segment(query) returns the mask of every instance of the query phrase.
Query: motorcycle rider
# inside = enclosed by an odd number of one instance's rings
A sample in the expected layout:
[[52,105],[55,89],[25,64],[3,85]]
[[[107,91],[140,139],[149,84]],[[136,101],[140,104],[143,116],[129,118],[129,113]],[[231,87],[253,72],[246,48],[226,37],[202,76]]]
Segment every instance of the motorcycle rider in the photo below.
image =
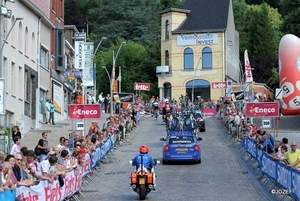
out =
[[[146,145],[141,145],[139,149],[140,154],[139,154],[133,159],[132,164],[134,166],[136,166],[136,170],[138,170],[138,169],[141,165],[149,171],[153,173],[153,185],[154,187],[156,186],[155,179],[154,167],[156,166],[156,162],[153,159],[148,153],[149,151],[149,147]],[[154,188],[152,189],[155,190]]]

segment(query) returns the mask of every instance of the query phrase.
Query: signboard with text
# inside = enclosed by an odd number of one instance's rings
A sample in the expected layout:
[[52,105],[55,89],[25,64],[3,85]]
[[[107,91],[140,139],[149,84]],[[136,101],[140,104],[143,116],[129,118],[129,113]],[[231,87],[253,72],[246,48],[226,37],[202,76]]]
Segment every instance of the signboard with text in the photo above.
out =
[[207,45],[218,44],[218,34],[216,33],[208,33],[206,34],[182,34],[177,36],[177,46],[198,45]]
[[227,88],[227,82],[213,82],[212,85],[212,89],[223,89]]
[[101,118],[101,111],[100,104],[71,104],[73,105],[69,105],[70,119],[97,119]]
[[150,83],[134,83],[134,90],[151,91],[150,90]]
[[259,103],[246,103],[246,116],[249,117],[279,117],[279,103],[277,102],[261,102]]
[[[115,93],[117,94],[113,94],[114,100],[114,101],[119,102],[126,102],[130,103],[134,102],[134,94],[132,93]],[[117,100],[116,98],[117,96]]]

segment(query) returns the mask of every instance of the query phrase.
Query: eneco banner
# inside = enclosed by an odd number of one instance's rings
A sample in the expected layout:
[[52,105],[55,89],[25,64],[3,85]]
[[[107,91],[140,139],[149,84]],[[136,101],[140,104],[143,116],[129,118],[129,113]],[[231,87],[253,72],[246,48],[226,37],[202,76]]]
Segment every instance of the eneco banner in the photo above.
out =
[[101,113],[100,104],[71,104],[73,105],[69,105],[69,115],[70,119],[97,119],[101,118]]

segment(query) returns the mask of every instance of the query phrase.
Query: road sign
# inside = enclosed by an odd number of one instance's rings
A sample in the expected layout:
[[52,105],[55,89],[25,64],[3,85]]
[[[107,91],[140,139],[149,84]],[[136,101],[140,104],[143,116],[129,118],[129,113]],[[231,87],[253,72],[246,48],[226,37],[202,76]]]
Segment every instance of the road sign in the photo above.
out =
[[275,99],[280,99],[281,101],[282,97],[282,89],[280,88],[276,88],[276,92]]
[[134,90],[151,91],[150,90],[150,83],[134,83]]
[[84,130],[84,121],[78,121],[77,123],[76,121],[76,127],[75,125],[76,130]]
[[272,128],[271,119],[267,118],[262,118],[262,127],[265,128]]

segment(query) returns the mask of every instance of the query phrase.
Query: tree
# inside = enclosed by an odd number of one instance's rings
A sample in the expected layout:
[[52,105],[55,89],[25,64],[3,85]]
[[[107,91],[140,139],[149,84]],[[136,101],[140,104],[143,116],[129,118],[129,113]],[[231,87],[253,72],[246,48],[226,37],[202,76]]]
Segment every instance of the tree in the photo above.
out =
[[300,12],[300,8],[299,10],[300,4],[300,0],[286,1],[287,0],[283,1],[283,0],[281,2],[281,9],[280,9],[283,16],[283,22],[282,27],[281,29],[284,34],[293,34],[299,37],[300,37],[300,17],[299,19]]
[[96,33],[104,35],[109,36],[109,39],[113,44],[118,37],[137,42],[144,45],[148,45],[160,37],[160,19],[157,13],[157,3],[152,0],[134,0],[130,1],[110,0],[103,0],[102,5],[99,7],[91,9],[89,13],[92,23],[92,28]]
[[[154,47],[148,49],[141,45],[135,42],[127,41],[127,43],[123,45],[120,51],[116,61],[116,78],[119,76],[118,71],[118,67],[121,66],[122,72],[121,87],[121,91],[124,92],[130,93],[134,92],[134,82],[143,82],[150,83],[157,82],[155,68],[156,63],[152,61],[150,55],[152,54],[150,50],[154,50]],[[117,41],[116,45],[112,45],[107,52],[100,52],[97,54],[95,59],[97,66],[106,66],[110,75],[112,71],[112,62],[113,56],[112,51],[117,52],[123,40],[119,38]],[[97,77],[100,82],[97,88],[104,92],[109,94],[110,86],[105,70],[101,68],[97,68]],[[157,91],[157,88],[153,88],[153,91]]]

